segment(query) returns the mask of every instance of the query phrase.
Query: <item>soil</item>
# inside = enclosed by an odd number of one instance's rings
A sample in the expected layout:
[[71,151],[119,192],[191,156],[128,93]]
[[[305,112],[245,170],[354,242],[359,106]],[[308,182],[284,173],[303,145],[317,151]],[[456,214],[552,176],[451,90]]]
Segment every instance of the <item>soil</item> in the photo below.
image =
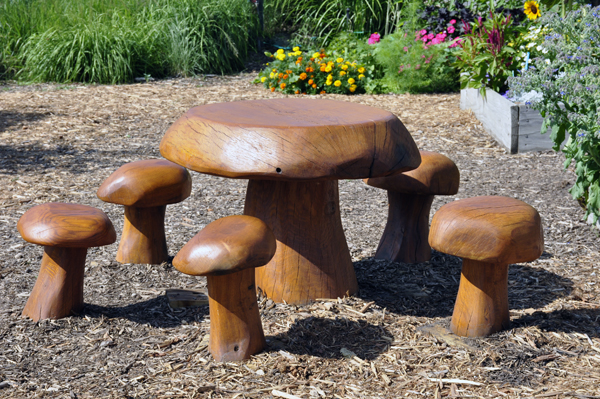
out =
[[[538,209],[544,225],[545,251],[536,262],[511,265],[508,281],[512,328],[485,338],[465,339],[447,332],[460,277],[461,259],[434,251],[431,261],[412,265],[373,259],[387,216],[387,193],[356,181],[339,181],[342,219],[361,290],[354,297],[316,301],[302,307],[276,303],[260,296],[259,302],[268,348],[245,363],[215,363],[207,350],[209,326],[207,306],[172,308],[165,294],[168,289],[205,290],[205,278],[182,275],[168,261],[160,265],[120,264],[114,260],[118,243],[88,250],[85,274],[85,307],[81,313],[63,319],[33,322],[20,316],[37,276],[43,248],[24,242],[15,228],[19,217],[29,208],[45,202],[75,202],[104,209],[120,233],[123,223],[123,207],[100,201],[95,194],[102,181],[125,162],[160,157],[158,145],[166,129],[190,107],[207,103],[283,97],[251,83],[257,74],[252,72],[229,76],[204,76],[119,86],[46,84],[22,86],[10,83],[0,86],[0,269],[0,398],[243,398],[552,397],[600,398],[600,277],[598,233],[582,220],[584,212],[568,192],[575,179],[573,171],[563,168],[564,156],[550,151],[510,155],[489,136],[472,114],[459,108],[459,94],[322,96],[380,107],[395,113],[408,128],[420,149],[440,152],[455,161],[462,175],[458,195],[435,197],[431,214],[448,201],[482,195],[502,195],[521,199]],[[204,175],[193,172],[193,190],[188,200],[167,207],[166,224],[168,246],[172,255],[209,222],[224,216],[242,213],[246,181]]]

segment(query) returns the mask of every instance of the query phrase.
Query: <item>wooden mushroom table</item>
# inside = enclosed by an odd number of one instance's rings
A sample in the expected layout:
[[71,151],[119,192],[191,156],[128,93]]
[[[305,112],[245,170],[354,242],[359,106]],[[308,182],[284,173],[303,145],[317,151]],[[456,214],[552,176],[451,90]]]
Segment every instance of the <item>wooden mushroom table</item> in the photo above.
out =
[[273,301],[300,304],[319,298],[336,298],[355,293],[358,287],[350,255],[341,223],[337,180],[385,176],[416,168],[420,163],[419,152],[410,134],[398,118],[390,112],[359,104],[319,99],[284,98],[211,104],[192,108],[169,128],[160,145],[161,154],[167,159],[198,172],[232,178],[249,179],[244,214],[260,218],[272,229],[277,240],[277,253],[266,266],[256,270],[257,286]]

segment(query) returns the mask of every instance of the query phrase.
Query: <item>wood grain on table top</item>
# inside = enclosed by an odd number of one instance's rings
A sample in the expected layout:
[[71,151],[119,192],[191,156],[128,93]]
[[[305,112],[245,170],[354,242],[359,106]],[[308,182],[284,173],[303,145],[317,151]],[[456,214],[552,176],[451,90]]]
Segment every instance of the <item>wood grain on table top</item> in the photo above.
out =
[[190,109],[169,128],[160,145],[161,154],[166,158],[188,168],[199,172],[234,178],[278,179],[289,180],[318,180],[351,179],[390,175],[397,172],[416,168],[420,163],[420,155],[413,139],[400,120],[393,114],[387,111],[355,103],[317,99],[283,98],[279,99],[244,101],[204,105]]

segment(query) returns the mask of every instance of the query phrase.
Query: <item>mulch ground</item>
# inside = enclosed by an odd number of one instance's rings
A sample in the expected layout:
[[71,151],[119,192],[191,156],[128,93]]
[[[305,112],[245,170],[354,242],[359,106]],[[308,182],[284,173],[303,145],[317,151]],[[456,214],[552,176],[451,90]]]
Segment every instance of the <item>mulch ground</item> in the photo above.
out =
[[[256,74],[246,73],[234,76],[168,80],[132,85],[66,85],[0,86],[0,331],[0,398],[54,397],[59,398],[308,398],[489,397],[600,398],[600,278],[598,233],[582,221],[583,211],[567,192],[574,182],[574,172],[563,169],[564,156],[550,151],[510,155],[493,141],[470,112],[459,109],[459,95],[391,95],[323,96],[341,101],[357,102],[390,110],[404,122],[421,149],[441,152],[455,161],[462,175],[458,195],[434,199],[432,213],[451,200],[482,195],[502,195],[517,198],[535,206],[542,216],[546,247],[540,260],[511,266],[508,278],[512,328],[482,339],[462,339],[446,332],[460,278],[461,260],[435,251],[431,261],[412,265],[372,259],[388,215],[386,193],[357,181],[339,181],[342,219],[360,286],[359,294],[350,298],[318,301],[304,306],[290,306],[259,297],[261,315],[269,347],[244,363],[215,363],[207,350],[208,306],[172,309],[164,292],[169,289],[205,290],[205,279],[182,275],[167,262],[160,265],[120,264],[115,261],[117,244],[88,250],[85,275],[85,307],[81,314],[59,320],[35,323],[20,316],[39,269],[43,249],[23,241],[16,229],[17,220],[27,209],[45,202],[75,202],[104,209],[120,232],[123,224],[123,208],[100,201],[95,194],[102,181],[125,162],[160,157],[158,145],[166,129],[188,108],[206,103],[282,97],[250,83]],[[171,256],[211,220],[242,212],[246,182],[192,173],[194,182],[191,198],[167,208],[166,229]]]

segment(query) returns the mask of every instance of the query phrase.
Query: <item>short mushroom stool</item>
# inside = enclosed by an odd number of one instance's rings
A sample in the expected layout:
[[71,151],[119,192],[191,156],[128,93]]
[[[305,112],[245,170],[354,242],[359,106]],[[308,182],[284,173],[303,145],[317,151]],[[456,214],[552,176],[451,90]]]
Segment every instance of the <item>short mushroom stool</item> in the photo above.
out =
[[113,225],[105,213],[95,208],[83,205],[62,203],[47,203],[30,209],[18,220],[17,229],[27,242],[45,246],[38,278],[24,309],[22,315],[30,318],[34,321],[51,318],[55,319],[65,317],[80,310],[83,305],[83,279],[87,248],[108,245],[115,242],[116,234]]
[[264,222],[257,218],[249,216],[229,216],[210,223],[187,243],[173,259],[173,266],[183,273],[198,276],[203,275],[207,276],[210,316],[210,332],[209,349],[216,361],[230,361],[247,359],[253,354],[260,352],[266,345],[257,304],[255,282],[255,268],[266,265],[274,255],[276,250],[276,240],[274,235]]
[[384,259],[397,262],[412,263],[425,262],[431,258],[431,248],[428,243],[430,209],[435,195],[453,195],[458,192],[459,182],[459,171],[454,162],[445,156],[434,152],[420,151],[421,163],[417,169],[388,177],[370,178],[364,180],[368,185],[387,190],[389,203],[388,220],[375,255],[376,259]]
[[98,189],[97,195],[102,201],[124,205],[125,209],[125,217],[123,231],[116,258],[119,263],[158,264],[169,259],[165,235],[164,222],[166,205],[181,202],[191,194],[191,176],[186,169],[167,160],[155,159],[138,161],[123,165],[109,176]]
[[463,261],[460,284],[451,323],[451,331],[460,336],[476,337],[485,336],[509,327],[508,291],[508,265],[513,263],[533,261],[541,255],[544,247],[542,226],[539,214],[534,208],[523,202],[512,198],[495,196],[485,196],[458,200],[443,206],[433,216],[429,237],[430,246],[438,251],[460,257]]

